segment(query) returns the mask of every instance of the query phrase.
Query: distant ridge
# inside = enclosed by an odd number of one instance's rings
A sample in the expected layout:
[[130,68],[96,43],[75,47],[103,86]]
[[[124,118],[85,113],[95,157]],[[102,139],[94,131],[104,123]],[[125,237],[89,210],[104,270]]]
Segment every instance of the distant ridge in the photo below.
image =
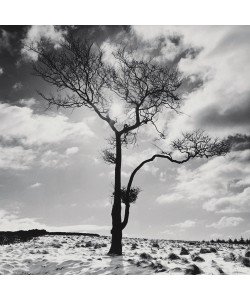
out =
[[33,238],[42,236],[47,235],[68,235],[89,236],[93,236],[98,237],[101,235],[92,233],[69,232],[49,232],[43,229],[42,230],[36,229],[32,229],[34,230],[30,230],[24,231],[26,230],[14,231],[0,231],[0,245],[4,245],[8,244],[24,242],[31,240]]

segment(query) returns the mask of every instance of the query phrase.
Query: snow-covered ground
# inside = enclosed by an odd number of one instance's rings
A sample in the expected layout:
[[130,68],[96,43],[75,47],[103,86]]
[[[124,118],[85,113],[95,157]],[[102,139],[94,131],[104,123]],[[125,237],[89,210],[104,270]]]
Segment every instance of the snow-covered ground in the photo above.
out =
[[124,255],[120,257],[111,257],[107,255],[109,247],[110,241],[109,237],[63,236],[46,236],[35,238],[28,242],[0,246],[0,274],[114,274],[220,274],[250,274],[250,250],[246,245],[211,244],[207,243],[177,242],[173,241],[126,238],[123,239],[123,249]]

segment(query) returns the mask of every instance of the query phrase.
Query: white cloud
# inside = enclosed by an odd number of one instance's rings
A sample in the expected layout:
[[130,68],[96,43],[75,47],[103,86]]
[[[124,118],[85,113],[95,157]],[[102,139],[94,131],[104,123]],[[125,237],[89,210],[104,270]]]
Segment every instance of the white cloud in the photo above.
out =
[[199,201],[205,210],[210,211],[214,211],[218,213],[224,213],[243,212],[250,211],[250,166],[248,162],[248,150],[229,153],[226,157],[216,157],[207,161],[202,160],[203,164],[195,168],[190,166],[180,166],[177,170],[176,182],[172,183],[168,191],[165,195],[161,195],[155,200],[159,203],[168,203],[180,201],[185,201],[190,203]]
[[239,225],[240,223],[244,221],[244,219],[240,217],[229,217],[223,216],[219,221],[211,224],[210,225],[206,225],[206,227],[211,227],[219,229],[230,227],[235,227]]
[[192,220],[187,220],[183,222],[170,225],[168,225],[168,228],[167,228],[163,231],[161,233],[170,237],[170,239],[172,235],[175,235],[175,239],[176,237],[177,231],[183,234],[186,230],[187,229],[192,228],[196,226],[196,221]]
[[29,187],[33,189],[36,188],[40,187],[42,184],[38,182],[37,182],[33,184],[29,186]]
[[77,147],[70,147],[72,148],[67,148],[65,152],[66,155],[71,155],[75,154],[79,152],[79,148]]
[[4,72],[4,71],[2,67],[0,67],[0,77]]
[[31,149],[24,149],[24,148],[20,146],[12,147],[4,147],[0,146],[0,169],[6,169],[21,170],[25,170],[30,168],[35,158],[35,152]]
[[186,220],[186,221],[179,223],[171,225],[172,227],[176,227],[182,229],[190,228],[195,226],[196,225],[196,221],[190,220]]
[[2,231],[15,231],[20,230],[39,229],[43,229],[43,224],[41,224],[34,218],[19,218],[17,214],[9,212],[5,210],[0,210],[0,217],[1,215],[0,222],[0,226]]
[[106,225],[87,224],[79,224],[81,225],[63,226],[46,226],[46,227],[48,231],[67,232],[94,232],[105,231],[107,234],[107,231],[110,231],[110,226]]
[[57,168],[64,168],[70,165],[71,156],[77,153],[78,153],[79,149],[78,147],[73,147],[66,149],[67,150],[63,153],[60,153],[57,151],[52,150],[48,150],[41,154],[40,159],[40,165],[44,168],[48,167]]
[[33,106],[36,102],[35,98],[30,98],[26,99],[20,99],[19,102],[21,105],[29,107]]
[[66,32],[66,31],[52,25],[48,25],[40,26],[34,25],[29,28],[29,29],[23,42],[24,47],[22,48],[21,52],[24,57],[35,61],[38,59],[38,54],[30,50],[26,47],[32,44],[35,48],[37,46],[39,42],[43,39],[45,39],[49,41],[53,44],[55,48],[60,46],[59,45],[61,41],[62,42],[64,38],[63,37]]
[[59,152],[51,150],[46,150],[42,155],[40,159],[40,164],[42,167],[46,167],[55,168],[55,167],[59,168],[63,168],[68,166],[69,165],[68,156],[69,155],[61,154]]
[[[64,167],[69,165],[69,157],[78,152],[78,147],[73,147],[66,149],[65,153],[63,154],[53,150],[48,150],[42,153],[36,146],[49,145],[54,145],[81,136],[85,136],[85,141],[94,136],[94,134],[86,123],[85,121],[79,122],[70,122],[68,118],[61,114],[52,113],[49,115],[44,115],[36,114],[30,107],[35,101],[33,98],[20,100],[19,103],[26,105],[25,107],[13,106],[6,104],[0,103],[0,137],[4,144],[18,143],[22,145],[17,147],[0,147],[0,168],[5,169],[19,169],[21,170],[30,168],[34,162],[35,158],[40,158],[40,165],[43,167]],[[35,147],[35,150],[30,148]],[[26,149],[28,147],[31,149]]]
[[[131,154],[126,154],[126,152],[123,156],[123,166],[125,167],[134,169],[136,167],[142,162],[147,159],[152,157],[157,151],[155,149],[147,148],[149,149],[145,149],[140,152],[135,152],[135,151]],[[150,162],[152,163],[145,164],[142,168],[143,171],[150,173],[154,176],[156,176],[156,175],[159,170],[159,168],[155,166],[154,167],[154,162]],[[128,177],[124,171],[124,177]]]
[[203,204],[203,208],[207,210],[208,211],[214,211],[222,213],[230,213],[249,212],[250,210],[250,187],[247,187],[241,192],[237,194],[231,194],[225,197],[218,198],[214,198],[208,201]]
[[48,231],[55,232],[55,231],[60,232],[106,232],[110,230],[110,226],[104,225],[88,224],[84,224],[65,226],[49,226],[40,222],[35,218],[23,218],[18,216],[18,214],[14,213],[1,209],[0,212],[0,227],[2,231],[14,231],[21,230],[40,229],[44,229]]
[[8,141],[18,139],[23,145],[40,145],[45,144],[58,143],[66,139],[82,135],[87,138],[95,136],[89,127],[84,121],[76,123],[70,122],[68,118],[61,114],[42,115],[36,114],[30,107],[21,107],[0,103],[0,137]]
[[174,203],[174,202],[183,200],[183,199],[182,195],[178,194],[164,194],[160,195],[160,196],[156,198],[156,202],[160,203],[158,204],[170,203]]
[[[133,167],[131,168],[137,167],[140,163],[146,159],[150,158],[156,151],[153,149],[149,148],[139,152],[135,152],[135,151],[131,154],[126,154],[126,152],[123,156],[123,162],[124,166],[129,167]],[[151,171],[150,168],[152,166],[148,167],[148,164],[146,168],[144,166],[144,170],[149,171]],[[155,171],[154,169],[153,173]]]

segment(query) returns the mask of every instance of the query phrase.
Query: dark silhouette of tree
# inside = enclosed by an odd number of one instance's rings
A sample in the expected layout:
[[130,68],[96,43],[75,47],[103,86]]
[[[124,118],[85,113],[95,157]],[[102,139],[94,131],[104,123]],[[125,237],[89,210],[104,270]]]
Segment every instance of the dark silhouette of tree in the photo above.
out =
[[[29,49],[38,54],[38,60],[33,66],[35,74],[56,88],[56,95],[45,95],[39,92],[42,97],[48,101],[49,105],[56,105],[57,107],[70,108],[86,107],[96,113],[99,118],[108,124],[112,132],[112,136],[110,140],[111,149],[103,150],[103,158],[106,162],[115,166],[115,177],[112,212],[112,240],[109,254],[122,255],[122,232],[128,223],[130,203],[135,201],[140,190],[132,185],[136,174],[144,165],[160,158],[166,159],[173,163],[182,164],[194,158],[208,158],[213,156],[226,154],[228,150],[228,144],[224,141],[213,139],[200,130],[190,133],[184,133],[183,137],[171,143],[171,150],[167,152],[158,148],[155,155],[141,162],[132,172],[126,187],[122,186],[121,181],[122,148],[137,142],[137,136],[139,128],[148,124],[152,124],[161,138],[164,138],[164,133],[159,130],[156,123],[157,117],[166,110],[180,113],[181,100],[180,87],[182,83],[182,78],[176,67],[158,63],[153,58],[139,58],[135,53],[124,48],[120,48],[113,54],[115,63],[112,65],[104,62],[102,50],[94,43],[90,43],[69,33],[63,42],[56,48],[44,41],[37,45],[30,45]],[[127,118],[123,122],[109,116],[113,96],[123,103]],[[125,203],[125,214],[122,221],[121,212],[122,203]],[[181,153],[183,158],[177,159],[174,155],[175,151]]]
[[215,242],[213,239],[209,242],[214,243],[226,243],[231,245],[232,244],[242,244],[240,245],[249,244],[250,242],[250,240],[248,239],[245,240],[242,236],[241,238],[237,240],[236,237],[233,241],[230,237],[227,241],[222,239],[217,239]]
[[245,244],[245,241],[243,237],[241,237],[239,241],[240,244]]

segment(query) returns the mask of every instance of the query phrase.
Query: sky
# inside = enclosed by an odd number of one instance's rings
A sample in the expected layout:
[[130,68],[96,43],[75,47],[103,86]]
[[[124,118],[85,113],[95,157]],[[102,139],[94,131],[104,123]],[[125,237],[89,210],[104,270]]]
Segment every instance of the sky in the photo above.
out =
[[[176,165],[164,160],[157,160],[143,168],[136,176],[135,183],[142,190],[136,203],[131,205],[130,220],[124,232],[126,236],[173,239],[199,240],[216,238],[243,237],[250,238],[250,114],[250,63],[249,59],[250,43],[250,26],[75,26],[70,28],[85,38],[95,41],[105,52],[105,60],[112,62],[111,52],[119,45],[129,45],[140,54],[153,56],[159,63],[170,62],[177,64],[180,72],[185,79],[182,92],[183,104],[181,108],[182,114],[161,114],[156,124],[167,132],[167,137],[161,146],[167,148],[170,142],[186,130],[203,129],[213,137],[225,138],[233,135],[234,147],[227,156],[192,160],[184,165]],[[111,131],[95,114],[84,107],[72,110],[49,107],[36,91],[49,92],[51,87],[33,74],[32,65],[39,58],[24,47],[31,42],[37,43],[43,39],[48,39],[57,47],[69,30],[67,26],[0,26],[0,230],[14,230],[40,228],[56,231],[76,231],[109,234],[111,225],[111,199],[114,180],[114,167],[104,163],[101,158],[101,151],[106,147]],[[131,172],[140,162],[158,151],[153,142],[157,136],[153,127],[149,125],[141,129],[137,144],[123,151],[122,183],[126,183]],[[114,98],[113,115],[120,115],[122,109]]]

